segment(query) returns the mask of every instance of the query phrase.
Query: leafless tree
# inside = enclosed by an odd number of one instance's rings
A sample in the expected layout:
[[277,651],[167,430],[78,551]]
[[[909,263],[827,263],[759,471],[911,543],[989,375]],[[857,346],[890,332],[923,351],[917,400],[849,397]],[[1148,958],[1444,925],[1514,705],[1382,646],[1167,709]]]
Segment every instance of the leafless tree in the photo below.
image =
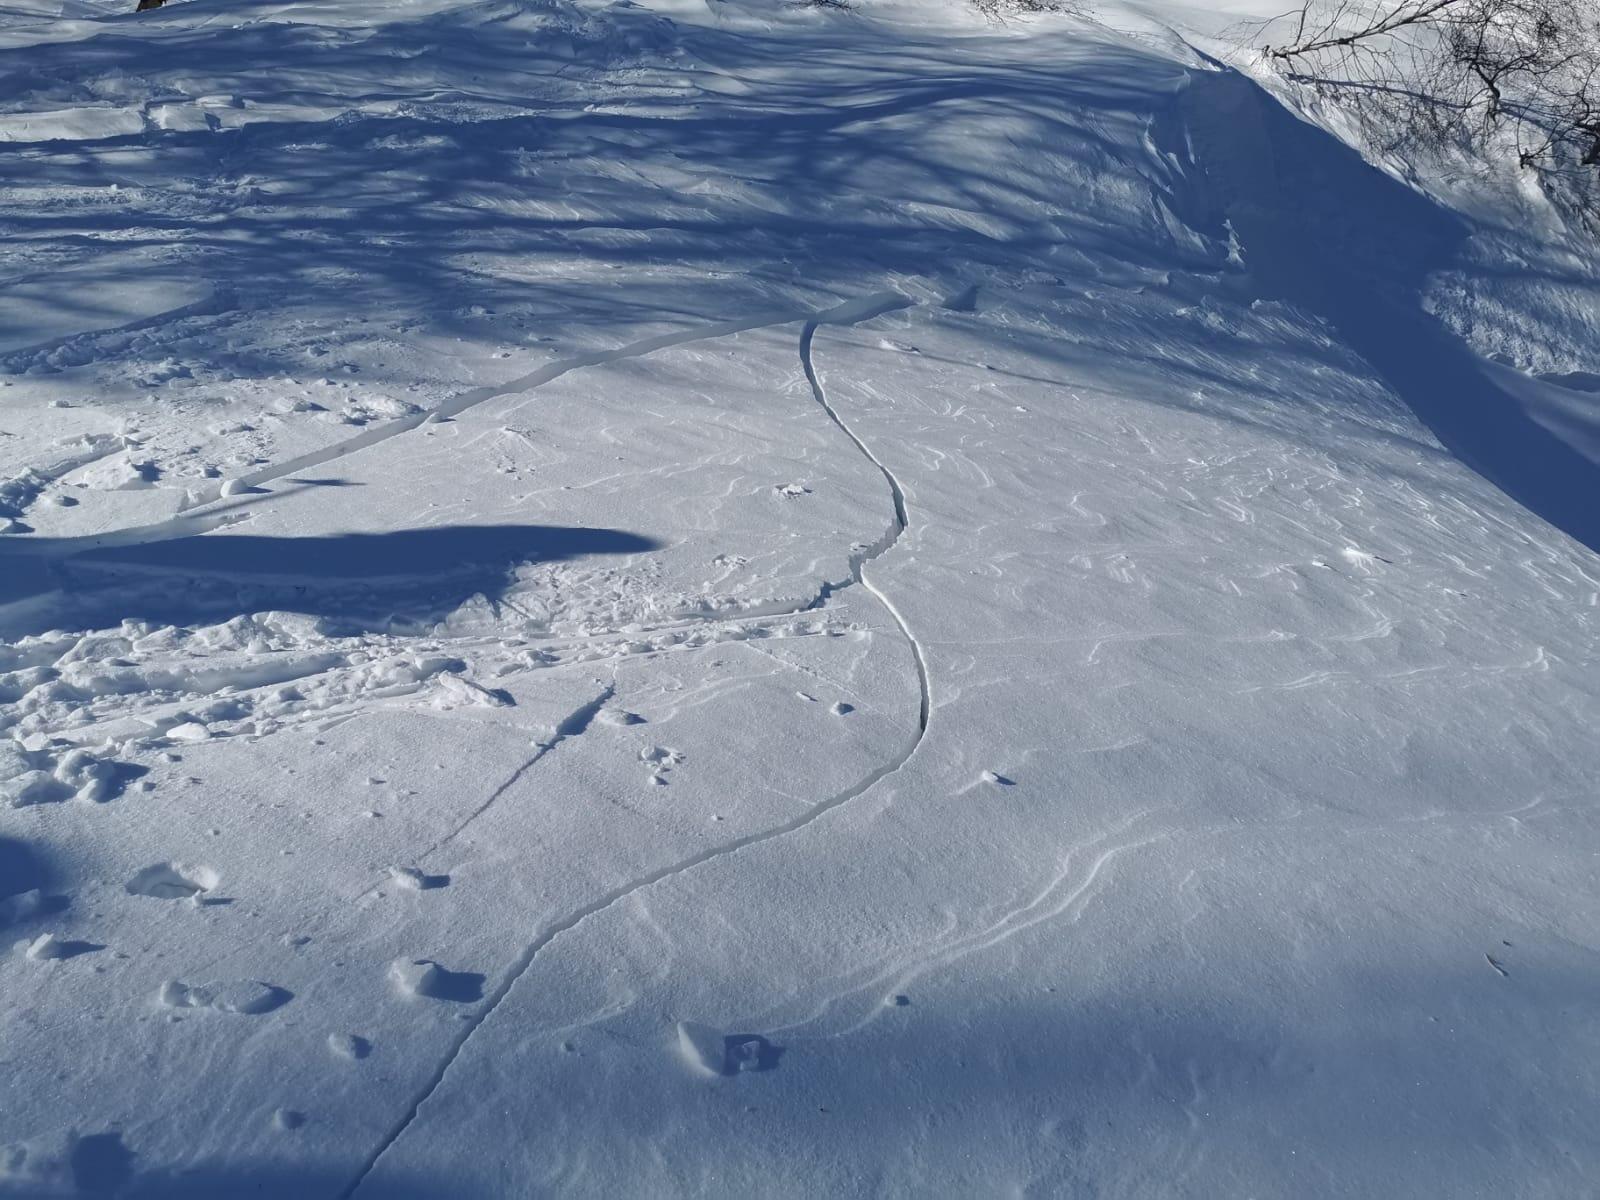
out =
[[1084,11],[1081,0],[972,0],[975,7],[987,17],[995,21],[1003,21],[1009,16],[1032,14],[1052,13],[1082,16]]
[[1522,164],[1542,168],[1600,165],[1600,3],[1592,0],[1309,0],[1276,27],[1290,31],[1283,43],[1267,46],[1267,54],[1290,78],[1386,110],[1415,132],[1477,139],[1499,131],[1511,135]]

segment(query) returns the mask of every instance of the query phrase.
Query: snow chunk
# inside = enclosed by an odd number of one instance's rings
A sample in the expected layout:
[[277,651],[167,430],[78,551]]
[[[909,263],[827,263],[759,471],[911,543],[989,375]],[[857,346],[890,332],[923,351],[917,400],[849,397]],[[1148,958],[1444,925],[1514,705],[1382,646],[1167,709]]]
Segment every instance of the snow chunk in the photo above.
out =
[[53,934],[43,933],[26,946],[25,956],[32,961],[44,961],[64,958],[69,956],[70,952],[66,945]]
[[10,807],[24,807],[36,804],[57,802],[72,798],[97,803],[110,799],[117,780],[116,767],[86,748],[75,747],[55,758],[49,749],[25,750],[18,746],[9,746],[0,755],[0,771],[11,777],[0,779],[0,804]]
[[440,689],[440,695],[437,702],[440,707],[472,706],[483,707],[507,707],[513,704],[511,697],[502,690],[490,689],[451,673],[440,673],[437,678]]
[[445,984],[445,973],[438,964],[430,960],[397,959],[391,962],[388,973],[391,982],[400,993],[409,997],[422,997],[433,998],[439,995]]

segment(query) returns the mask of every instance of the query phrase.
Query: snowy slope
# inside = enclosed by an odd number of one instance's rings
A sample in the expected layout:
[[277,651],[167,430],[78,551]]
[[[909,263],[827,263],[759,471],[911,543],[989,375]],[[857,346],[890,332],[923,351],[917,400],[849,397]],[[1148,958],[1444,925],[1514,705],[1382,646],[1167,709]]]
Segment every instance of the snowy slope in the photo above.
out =
[[0,1195],[479,1197],[571,1195],[1578,1196],[1600,1172],[1591,1116],[1600,1079],[1597,566],[1595,255],[1535,193],[1362,161],[1335,112],[1296,114],[1219,58],[1241,6],[1122,8],[993,24],[955,5],[586,4],[554,0],[194,0],[135,17],[120,4],[29,5],[0,24],[0,963]]

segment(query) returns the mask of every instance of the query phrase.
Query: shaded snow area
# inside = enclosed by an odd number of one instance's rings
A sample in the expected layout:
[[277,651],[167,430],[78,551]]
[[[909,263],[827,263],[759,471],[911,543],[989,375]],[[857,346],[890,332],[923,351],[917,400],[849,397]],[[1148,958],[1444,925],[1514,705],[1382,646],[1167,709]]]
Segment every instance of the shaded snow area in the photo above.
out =
[[1146,6],[992,22],[956,3],[873,0],[851,10],[738,0],[188,0],[135,16],[131,0],[2,0],[0,32],[0,1197],[470,1199],[543,1196],[1574,1197],[1595,1190],[1600,1059],[1600,671],[1600,273],[1593,250],[1532,187],[1366,156],[1351,124],[1254,76],[1225,33],[1240,10]]

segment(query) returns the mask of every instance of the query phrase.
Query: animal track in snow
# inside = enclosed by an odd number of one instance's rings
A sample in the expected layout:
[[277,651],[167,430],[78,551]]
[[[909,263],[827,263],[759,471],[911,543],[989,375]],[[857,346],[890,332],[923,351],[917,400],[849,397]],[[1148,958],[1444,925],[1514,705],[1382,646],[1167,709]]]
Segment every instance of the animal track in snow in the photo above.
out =
[[640,750],[639,759],[652,770],[648,777],[653,784],[664,785],[667,781],[666,775],[676,766],[686,761],[686,757],[682,752],[668,747],[656,746],[648,746]]

